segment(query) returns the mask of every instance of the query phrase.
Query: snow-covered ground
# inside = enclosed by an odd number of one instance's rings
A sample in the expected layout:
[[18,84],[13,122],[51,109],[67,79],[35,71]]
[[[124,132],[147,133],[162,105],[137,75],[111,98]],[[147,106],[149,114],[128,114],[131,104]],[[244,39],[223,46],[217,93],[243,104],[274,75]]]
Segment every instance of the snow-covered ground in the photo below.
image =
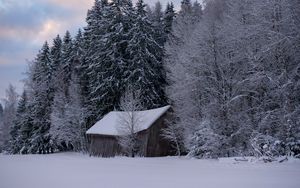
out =
[[76,153],[59,153],[61,154],[39,155],[26,155],[22,156],[18,155],[12,156],[4,155],[0,155],[0,188],[178,188],[281,188],[300,188],[300,160],[292,160],[282,163],[275,162],[271,163],[235,162],[231,159],[211,160],[200,160],[174,157],[156,158],[128,158],[124,157],[108,158],[98,158]]

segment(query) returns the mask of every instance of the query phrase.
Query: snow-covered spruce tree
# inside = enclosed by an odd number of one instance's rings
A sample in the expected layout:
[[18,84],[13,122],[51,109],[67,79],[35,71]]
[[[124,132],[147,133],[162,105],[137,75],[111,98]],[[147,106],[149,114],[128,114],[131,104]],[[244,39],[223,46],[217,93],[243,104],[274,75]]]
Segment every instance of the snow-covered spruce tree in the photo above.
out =
[[129,32],[130,40],[128,46],[126,50],[129,55],[130,59],[125,63],[127,63],[124,77],[126,84],[136,89],[141,91],[140,98],[142,106],[146,109],[158,107],[166,103],[166,99],[164,91],[165,81],[165,73],[163,68],[160,59],[162,53],[162,49],[157,42],[154,37],[155,32],[150,22],[147,18],[145,9],[145,5],[142,0],[139,0],[136,6],[135,13],[135,22],[133,26]]
[[88,98],[89,90],[88,86],[89,86],[86,63],[85,62],[85,41],[84,37],[83,32],[79,29],[73,41],[73,51],[72,49],[73,64],[74,70],[73,68],[73,73],[76,72],[77,81],[79,85],[79,92],[82,104],[85,106],[88,104],[89,100]]
[[36,58],[32,63],[30,68],[29,77],[27,83],[29,99],[28,105],[28,109],[30,109],[30,117],[32,120],[33,131],[29,141],[30,142],[30,146],[27,153],[46,153],[50,152],[52,145],[51,147],[49,132],[50,126],[51,100],[51,94],[50,85],[52,74],[50,67],[51,62],[50,57],[50,52],[49,47],[47,42],[45,42],[42,48],[39,52]]
[[76,151],[80,151],[84,152],[87,151],[87,142],[85,133],[87,129],[86,126],[85,119],[86,115],[86,111],[82,104],[80,90],[79,80],[77,76],[75,70],[72,74],[71,80],[69,88],[69,99],[67,105],[66,103],[65,112],[65,124],[64,126],[68,127],[68,129],[64,134],[67,138],[68,139],[64,141],[69,144],[72,145],[72,150]]
[[50,58],[51,62],[50,67],[53,77],[52,75],[51,86],[51,88],[53,92],[52,96],[51,96],[53,100],[54,94],[54,93],[57,89],[61,87],[61,84],[63,79],[62,74],[63,76],[62,69],[62,41],[59,35],[58,35],[53,39],[53,43],[51,48],[50,49]]
[[[165,34],[163,29],[163,17],[162,6],[160,2],[158,0],[155,4],[151,14],[149,15],[151,16],[147,16],[150,22],[152,23],[154,32],[154,38],[160,46],[164,46],[163,45],[165,41]],[[145,6],[146,8],[146,5]]]
[[80,80],[82,88],[81,88],[83,96],[85,96],[84,104],[90,113],[88,119],[88,127],[92,126],[92,124],[107,112],[103,112],[107,105],[102,106],[101,104],[103,101],[103,87],[98,87],[104,84],[103,77],[103,73],[109,67],[105,67],[104,57],[109,56],[107,52],[104,52],[104,46],[106,41],[105,36],[110,32],[109,28],[109,24],[112,21],[113,17],[110,12],[113,11],[110,3],[105,0],[100,1],[95,1],[94,5],[91,10],[88,11],[87,20],[87,25],[84,29],[83,52],[83,57],[80,63],[79,69],[80,71]]
[[120,109],[124,112],[120,114],[119,121],[120,119],[118,130],[117,130],[120,136],[118,138],[118,142],[120,145],[122,149],[125,154],[131,157],[134,157],[139,154],[140,150],[140,142],[137,133],[140,127],[139,127],[143,117],[140,116],[137,112],[137,111],[143,109],[139,100],[140,96],[139,94],[139,90],[133,90],[133,89],[129,87],[125,92],[120,101]]
[[[15,134],[14,135],[16,127],[15,129],[14,123],[16,116],[16,111],[18,100],[18,95],[16,91],[15,87],[10,84],[6,90],[6,98],[4,101],[4,105],[2,121],[2,125],[0,139],[0,146],[2,146],[2,150],[9,151],[12,146],[13,143],[10,142],[14,139],[13,138],[17,136],[17,133]],[[13,132],[12,133],[12,134],[9,133]]]
[[96,75],[94,71],[94,69],[90,69],[88,68],[94,65],[89,57],[90,56],[87,56],[89,48],[89,38],[86,33],[79,30],[73,42],[73,51],[72,51],[74,59],[74,71],[76,72],[78,79],[80,98],[82,106],[85,110],[85,118],[84,122],[86,123],[86,127],[89,128],[95,123],[95,117],[96,115],[93,110],[95,106],[92,100],[90,100],[90,93],[91,89],[89,72],[92,71],[94,73],[90,75]]
[[[81,29],[79,29],[74,39],[73,38],[72,47],[72,56],[71,54],[72,60],[72,68],[73,66],[72,72],[77,71],[80,69],[81,62],[83,61],[84,47],[84,37],[82,33]],[[72,78],[72,75],[71,76]]]
[[[154,29],[146,15],[143,5],[141,14],[132,7],[131,1],[125,0],[113,1],[109,3],[106,1],[96,1],[94,6],[89,12],[87,21],[88,25],[85,29],[85,37],[84,58],[82,65],[87,67],[87,74],[89,83],[88,108],[91,113],[89,122],[94,122],[108,112],[114,109],[118,109],[121,95],[125,90],[125,86],[134,83],[137,88],[145,87],[145,92],[142,97],[143,104],[145,108],[152,108],[165,104],[166,98],[163,91],[164,73],[161,63],[162,49],[156,42]],[[138,63],[138,68],[135,67]]]
[[172,25],[175,18],[175,14],[174,7],[173,3],[168,3],[165,10],[163,18],[163,29],[166,36],[165,35],[165,40],[167,40],[169,34],[171,33],[172,29]]
[[21,133],[20,131],[22,126],[24,126],[24,118],[26,114],[26,107],[27,99],[26,92],[24,91],[21,96],[20,100],[19,100],[16,112],[16,117],[13,123],[15,123],[10,131],[10,145],[9,152],[14,154],[19,153],[22,147],[22,144],[20,139],[21,137]]
[[91,89],[91,93],[90,98],[94,105],[93,111],[97,117],[95,118],[98,119],[108,112],[114,109],[118,109],[119,102],[121,95],[125,89],[125,80],[124,73],[127,65],[126,62],[129,57],[126,50],[128,45],[128,34],[129,28],[132,28],[131,24],[133,23],[133,9],[131,1],[124,0],[118,1],[113,1],[108,5],[109,9],[105,15],[106,25],[105,35],[102,37],[103,45],[99,54],[99,60],[94,70],[98,71],[95,76],[90,75]]
[[57,150],[62,151],[68,150],[70,146],[68,142],[66,142],[65,135],[66,132],[69,131],[66,127],[65,110],[67,102],[67,98],[64,89],[60,88],[55,93],[51,111],[51,126],[49,132],[49,133],[51,137],[51,142],[55,145],[55,149],[59,149]]
[[4,111],[2,104],[0,102],[0,121],[2,121],[3,115],[3,109]]
[[30,113],[31,112],[29,108],[28,107],[28,99],[27,92],[24,90],[20,100],[19,103],[19,105],[17,111],[17,117],[15,123],[20,126],[18,133],[17,144],[20,146],[16,148],[20,149],[16,151],[14,153],[27,154],[30,147],[30,145],[29,141],[33,131],[32,121]]
[[80,92],[80,88],[78,80],[74,72],[72,74],[68,91],[68,98],[67,98],[63,89],[58,90],[55,95],[52,107],[51,120],[51,124],[50,133],[52,141],[56,149],[60,151],[72,150],[77,151],[86,151],[86,143],[85,134],[86,128],[84,119],[86,114],[82,105]]
[[68,94],[68,88],[71,77],[72,72],[74,68],[73,65],[73,57],[72,51],[73,49],[72,38],[69,31],[66,31],[65,35],[63,39],[62,48],[62,57],[61,62],[63,79],[64,87],[66,94],[67,96]]

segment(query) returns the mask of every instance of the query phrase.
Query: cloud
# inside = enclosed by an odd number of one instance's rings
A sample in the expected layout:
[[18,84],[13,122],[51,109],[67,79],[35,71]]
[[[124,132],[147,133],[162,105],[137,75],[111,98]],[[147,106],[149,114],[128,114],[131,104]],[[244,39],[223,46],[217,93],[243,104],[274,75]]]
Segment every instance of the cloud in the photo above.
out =
[[33,60],[45,40],[52,42],[52,39],[58,34],[63,35],[67,29],[74,33],[80,27],[84,26],[87,9],[91,7],[94,0],[14,0],[0,0],[0,98],[4,98],[5,90],[10,82],[11,83],[16,86],[19,92],[21,92],[23,83],[21,81],[25,76],[21,73],[26,71],[27,61]]
[[[12,63],[21,62],[21,59],[17,60],[17,58],[24,58],[24,56],[18,54],[28,54],[28,58],[33,58],[33,55],[36,51],[37,46],[41,46],[45,40],[51,40],[58,34],[63,34],[68,28],[75,32],[78,28],[84,25],[84,20],[86,12],[93,0],[48,0],[4,0],[0,2],[0,54],[0,63],[3,64],[5,58],[5,63]],[[23,51],[28,51],[31,50],[32,54]],[[9,62],[9,56],[11,56],[11,60]],[[22,60],[25,61],[26,58]]]

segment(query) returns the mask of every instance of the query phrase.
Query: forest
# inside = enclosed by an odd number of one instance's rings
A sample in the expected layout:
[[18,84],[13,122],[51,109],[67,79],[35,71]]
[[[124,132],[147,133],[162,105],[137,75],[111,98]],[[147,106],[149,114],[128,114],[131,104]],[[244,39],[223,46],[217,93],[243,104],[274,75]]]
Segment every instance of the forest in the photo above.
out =
[[300,2],[295,0],[206,0],[202,3],[183,0],[179,10],[175,10],[173,3],[168,3],[165,8],[158,2],[152,8],[140,0],[135,4],[130,0],[95,0],[93,7],[87,12],[86,24],[73,38],[68,30],[64,36],[57,35],[50,44],[46,41],[35,58],[29,64],[23,93],[19,96],[12,85],[7,90],[7,96],[2,107],[0,103],[0,152],[11,154],[42,154],[60,151],[70,151],[87,152],[86,130],[111,110],[121,110],[121,99],[128,89],[139,94],[139,110],[152,109],[170,104],[173,110],[172,119],[162,134],[167,139],[171,141],[177,154],[200,158],[212,158],[238,156],[281,156],[286,155],[300,157]]

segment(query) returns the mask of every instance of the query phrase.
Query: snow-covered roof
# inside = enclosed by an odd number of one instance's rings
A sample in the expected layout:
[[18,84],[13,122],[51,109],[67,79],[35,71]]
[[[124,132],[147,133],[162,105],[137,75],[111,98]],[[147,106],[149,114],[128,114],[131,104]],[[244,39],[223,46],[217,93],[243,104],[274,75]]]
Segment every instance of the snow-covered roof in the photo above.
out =
[[[87,130],[86,134],[91,134],[112,135],[114,136],[123,134],[120,131],[120,126],[124,126],[125,125],[121,125],[122,120],[126,115],[127,112],[119,111],[112,111],[105,115],[105,116],[89,129]],[[135,114],[139,119],[137,128],[138,129],[134,131],[137,132],[147,129],[159,118],[171,107],[169,105],[164,107],[148,110],[142,111],[138,111],[134,112]]]

